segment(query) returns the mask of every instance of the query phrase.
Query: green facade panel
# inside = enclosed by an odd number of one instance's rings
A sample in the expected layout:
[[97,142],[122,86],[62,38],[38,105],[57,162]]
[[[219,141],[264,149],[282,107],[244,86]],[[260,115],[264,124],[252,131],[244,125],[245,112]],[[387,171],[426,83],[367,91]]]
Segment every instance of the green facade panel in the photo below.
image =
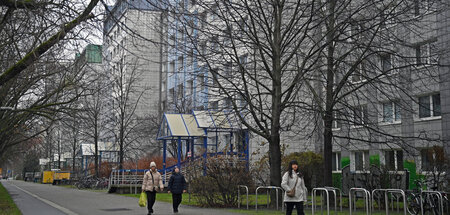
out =
[[344,168],[346,166],[350,165],[350,158],[348,157],[342,157],[341,160],[341,167]]
[[375,165],[379,167],[380,167],[380,155],[373,155],[369,157],[370,163],[371,165]]

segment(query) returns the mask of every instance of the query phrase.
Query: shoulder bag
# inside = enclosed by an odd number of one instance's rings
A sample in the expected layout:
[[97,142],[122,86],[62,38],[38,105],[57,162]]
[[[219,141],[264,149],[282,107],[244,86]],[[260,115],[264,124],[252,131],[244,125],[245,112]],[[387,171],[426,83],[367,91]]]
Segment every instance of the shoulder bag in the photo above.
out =
[[298,182],[298,178],[299,178],[297,175],[296,181],[294,186],[291,190],[286,192],[286,195],[289,197],[294,197],[295,195],[296,186]]

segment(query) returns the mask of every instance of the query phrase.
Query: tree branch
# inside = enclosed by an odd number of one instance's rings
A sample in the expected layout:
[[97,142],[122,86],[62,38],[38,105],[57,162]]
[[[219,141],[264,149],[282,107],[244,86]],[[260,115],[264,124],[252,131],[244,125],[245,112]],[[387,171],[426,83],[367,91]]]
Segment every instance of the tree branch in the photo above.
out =
[[85,10],[76,18],[72,21],[68,23],[54,35],[27,54],[20,60],[0,75],[0,86],[1,86],[18,75],[24,70],[38,59],[47,51],[66,36],[68,32],[69,32],[79,24],[84,21],[94,16],[90,14],[99,1],[100,0],[91,0],[91,1]]

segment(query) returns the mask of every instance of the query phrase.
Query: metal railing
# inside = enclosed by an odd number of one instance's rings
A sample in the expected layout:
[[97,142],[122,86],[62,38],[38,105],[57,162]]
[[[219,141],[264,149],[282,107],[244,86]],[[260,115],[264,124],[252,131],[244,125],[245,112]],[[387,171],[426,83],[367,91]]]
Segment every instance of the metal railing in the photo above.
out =
[[[317,191],[321,191],[325,193],[326,195],[327,211],[327,215],[330,215],[329,204],[329,190],[325,188],[313,188],[312,191],[312,214],[315,214],[315,205],[316,195]],[[321,210],[323,214],[323,194],[322,196],[322,198]],[[335,191],[334,192],[335,194]]]
[[249,208],[249,191],[248,186],[242,185],[238,185],[238,207],[239,209],[241,204],[240,197],[240,188],[245,188],[246,190],[246,199],[247,211]]
[[[352,193],[359,193],[357,192],[363,193],[364,197],[365,204],[365,208],[367,215],[370,215],[371,213],[371,195],[369,191],[363,188],[351,188],[349,191],[349,209],[350,215],[352,214],[352,210],[353,206],[352,203],[354,199],[352,197]],[[356,203],[355,201],[355,205],[356,207]]]
[[420,194],[421,202],[421,214],[423,215],[424,213],[423,205],[424,203],[423,198],[423,194],[429,195],[433,196],[434,195],[438,198],[439,210],[441,213],[442,215],[444,211],[443,202],[443,200],[442,193],[438,191],[421,191],[421,196]]
[[[284,190],[280,187],[272,186],[260,186],[256,188],[256,200],[255,209],[257,212],[258,208],[258,190],[261,189],[267,189],[267,202],[268,206],[270,204],[269,197],[270,199],[269,191],[273,189],[275,189],[276,193],[276,208],[278,211],[279,207],[278,200],[279,200],[278,196],[279,192],[278,192],[280,189],[283,195]],[[284,204],[282,204],[282,212],[284,209]],[[283,196],[281,199],[281,202],[283,202]]]
[[[404,214],[406,215],[407,213],[407,206],[406,195],[404,191],[400,189],[374,189],[372,192],[372,196],[371,200],[372,204],[372,212],[374,209],[374,205],[373,205],[375,197],[375,193],[380,192],[384,193],[385,207],[385,209],[386,215],[390,214],[389,213],[389,200],[388,195],[391,194],[400,194],[403,199]],[[399,212],[399,197],[393,195],[394,198],[395,196],[397,203],[397,212]],[[381,210],[381,198],[378,198],[379,202],[379,208],[377,209]],[[392,210],[394,210],[393,198],[391,198]]]
[[340,209],[341,213],[343,209],[342,193],[341,189],[333,187],[324,187],[329,190],[330,190],[334,193],[335,199],[335,212],[337,215],[337,196],[336,191],[340,192],[339,193],[339,197]]

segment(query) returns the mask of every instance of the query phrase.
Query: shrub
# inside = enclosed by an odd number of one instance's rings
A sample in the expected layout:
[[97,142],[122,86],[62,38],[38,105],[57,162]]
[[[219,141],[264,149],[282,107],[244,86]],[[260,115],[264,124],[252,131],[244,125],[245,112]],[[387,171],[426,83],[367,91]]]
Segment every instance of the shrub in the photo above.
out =
[[207,158],[207,165],[206,176],[200,176],[195,178],[190,182],[191,190],[194,196],[200,204],[201,206],[208,207],[231,207],[237,205],[237,197],[238,199],[237,191],[238,185],[246,185],[253,188],[253,183],[251,175],[247,170],[245,163],[236,158],[222,157]]

